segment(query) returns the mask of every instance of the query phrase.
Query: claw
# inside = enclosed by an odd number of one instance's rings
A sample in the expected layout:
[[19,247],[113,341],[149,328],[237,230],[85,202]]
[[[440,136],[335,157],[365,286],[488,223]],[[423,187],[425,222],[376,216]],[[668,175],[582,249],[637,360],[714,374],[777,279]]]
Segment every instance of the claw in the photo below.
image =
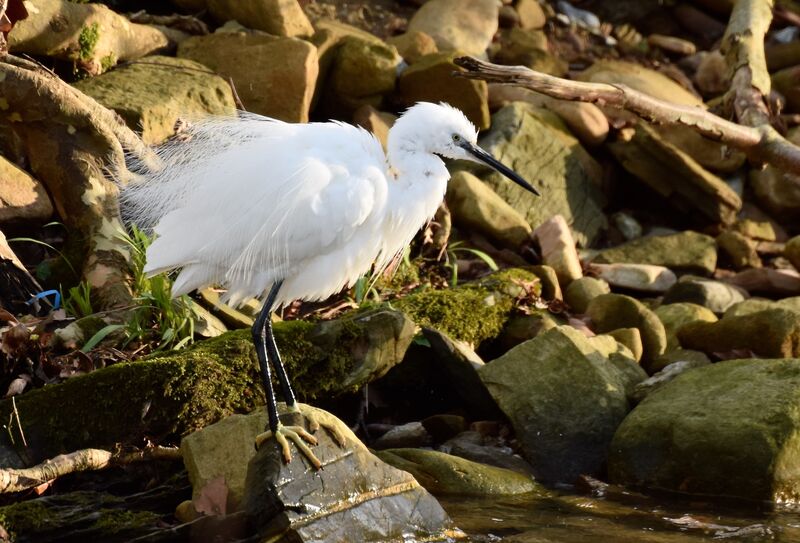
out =
[[288,464],[292,458],[289,442],[290,439],[316,470],[321,469],[322,465],[320,461],[308,446],[306,442],[314,445],[318,444],[316,438],[300,426],[284,426],[280,424],[274,433],[270,430],[264,432],[256,437],[256,447],[260,448],[264,442],[274,436],[281,449],[284,462]]

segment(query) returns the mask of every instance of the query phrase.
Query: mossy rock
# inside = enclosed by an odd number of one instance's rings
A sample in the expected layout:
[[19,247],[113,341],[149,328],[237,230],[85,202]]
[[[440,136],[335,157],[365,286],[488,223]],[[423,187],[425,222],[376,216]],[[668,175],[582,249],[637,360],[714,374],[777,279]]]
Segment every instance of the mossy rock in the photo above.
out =
[[714,238],[706,235],[691,231],[686,231],[681,233],[658,236],[650,236],[639,238],[618,246],[603,251],[596,256],[593,262],[604,263],[625,263],[648,264],[664,266],[678,272],[700,273],[709,275],[715,270],[717,259],[717,250]]
[[[248,412],[264,402],[250,330],[240,330],[201,342],[183,351],[157,354],[136,362],[118,364],[25,394],[16,399],[16,406],[30,450],[37,459],[87,447],[107,447],[119,442],[147,438],[155,440],[182,435],[207,425],[235,412]],[[401,361],[414,333],[414,324],[404,315],[384,307],[317,324],[301,321],[288,321],[274,324],[276,340],[296,392],[301,399],[328,397],[355,390]],[[10,400],[0,403],[0,412],[6,421],[13,408]]]
[[796,407],[800,401],[800,359],[752,359],[725,361],[687,371],[652,393],[629,414],[616,433],[610,447],[609,476],[613,483],[706,496],[710,495],[780,503],[794,503],[800,498],[800,412]]
[[435,495],[456,494],[466,496],[491,496],[536,493],[546,495],[546,490],[534,481],[532,477],[507,469],[474,462],[463,458],[436,451],[409,448],[383,450],[375,453],[380,459],[396,468],[409,472],[427,490]]
[[667,338],[667,350],[680,349],[680,344],[677,338],[677,333],[680,328],[688,323],[697,321],[714,322],[718,320],[716,315],[712,311],[705,307],[691,303],[676,303],[660,305],[654,312],[664,325]]

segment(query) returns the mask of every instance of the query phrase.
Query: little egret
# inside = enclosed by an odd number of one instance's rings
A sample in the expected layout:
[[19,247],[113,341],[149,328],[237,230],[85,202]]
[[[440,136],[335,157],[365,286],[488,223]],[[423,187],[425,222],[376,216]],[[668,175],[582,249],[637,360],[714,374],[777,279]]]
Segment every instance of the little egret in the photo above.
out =
[[[363,129],[339,122],[292,124],[247,113],[238,118],[215,118],[194,124],[186,137],[171,141],[156,150],[164,164],[157,172],[134,166],[135,178],[122,189],[121,199],[126,217],[156,235],[146,254],[148,274],[181,269],[173,285],[173,297],[214,283],[228,288],[224,299],[235,305],[250,297],[266,297],[252,330],[267,402],[269,429],[257,438],[257,446],[273,435],[279,443],[285,462],[291,461],[290,439],[317,469],[321,464],[304,441],[315,445],[316,439],[301,426],[283,426],[279,420],[271,377],[271,362],[289,410],[300,411],[276,346],[270,316],[273,311],[295,300],[320,301],[350,286],[372,267],[375,274],[386,268],[434,214],[443,199],[450,175],[441,157],[485,163],[532,193],[539,192],[522,178],[477,146],[477,131],[462,112],[446,104],[418,103],[407,110],[390,129],[386,156],[376,138]],[[321,422],[309,419],[309,428],[314,432]]]

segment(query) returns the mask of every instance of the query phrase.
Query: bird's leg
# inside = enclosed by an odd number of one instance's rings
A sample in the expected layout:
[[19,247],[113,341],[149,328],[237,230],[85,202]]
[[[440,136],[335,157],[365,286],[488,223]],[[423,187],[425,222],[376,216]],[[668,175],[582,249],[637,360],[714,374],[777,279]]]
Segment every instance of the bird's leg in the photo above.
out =
[[[256,437],[256,448],[260,447],[263,443],[271,437],[275,438],[281,448],[285,463],[291,462],[291,453],[288,440],[292,441],[316,469],[321,468],[321,463],[305,442],[316,444],[316,439],[301,426],[283,426],[278,416],[276,401],[272,384],[269,362],[269,356],[273,353],[277,355],[271,324],[271,310],[282,282],[277,282],[272,288],[252,328],[252,332],[262,380],[266,395],[268,416],[268,430]],[[283,377],[288,385],[288,378],[283,370]],[[294,406],[294,397],[292,392],[292,403]],[[279,377],[282,387],[284,381]]]

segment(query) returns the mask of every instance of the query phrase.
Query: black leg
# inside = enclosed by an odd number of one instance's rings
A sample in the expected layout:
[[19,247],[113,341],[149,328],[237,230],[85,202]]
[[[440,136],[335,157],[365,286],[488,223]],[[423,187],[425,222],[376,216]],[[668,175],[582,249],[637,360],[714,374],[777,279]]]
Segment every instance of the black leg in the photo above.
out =
[[[284,400],[288,407],[294,407],[296,400],[295,395],[290,383],[275,342],[271,319],[266,317],[263,326],[265,337],[265,345],[269,360],[272,364],[274,368],[282,390]],[[275,283],[271,289],[265,302],[264,307],[273,306],[283,282],[282,280]]]
[[266,344],[265,323],[270,323],[271,309],[271,303],[265,303],[256,319],[252,328],[252,334],[259,365],[262,382],[266,396],[266,403],[269,420],[269,428],[274,433],[277,429],[279,424],[279,420],[274,392],[272,384],[271,372],[268,359]]

